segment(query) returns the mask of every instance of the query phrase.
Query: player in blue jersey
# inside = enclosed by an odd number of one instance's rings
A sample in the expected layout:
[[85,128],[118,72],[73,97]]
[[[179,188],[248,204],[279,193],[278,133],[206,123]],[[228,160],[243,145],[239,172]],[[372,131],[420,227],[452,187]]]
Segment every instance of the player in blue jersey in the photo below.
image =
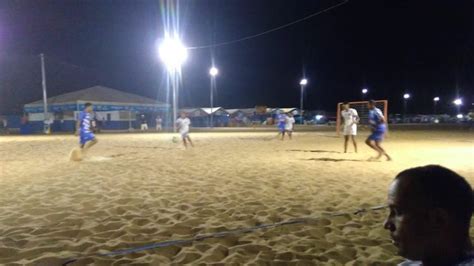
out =
[[287,119],[287,115],[285,114],[281,111],[279,111],[278,115],[277,113],[276,121],[278,129],[278,136],[282,135],[281,136],[281,140],[285,139],[284,138],[285,132],[285,128]]
[[372,157],[368,160],[378,160],[384,155],[388,162],[391,158],[385,151],[382,147],[381,144],[385,135],[387,127],[385,118],[382,113],[382,111],[375,106],[375,100],[370,100],[368,104],[369,114],[369,121],[371,128],[372,132],[366,140],[366,144],[373,149],[379,153],[376,157]]
[[76,133],[80,138],[80,147],[82,152],[82,156],[85,156],[88,150],[98,142],[95,136],[92,131],[92,124],[93,116],[92,118],[93,108],[91,103],[86,103],[83,111],[79,115],[79,119],[77,120],[76,127],[77,131]]

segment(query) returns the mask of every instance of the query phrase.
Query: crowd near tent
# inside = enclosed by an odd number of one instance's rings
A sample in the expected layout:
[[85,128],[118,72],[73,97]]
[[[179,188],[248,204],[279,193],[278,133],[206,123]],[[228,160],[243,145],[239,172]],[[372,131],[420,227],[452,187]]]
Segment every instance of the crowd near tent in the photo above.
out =
[[170,105],[153,99],[102,86],[95,86],[81,90],[52,97],[47,99],[48,104],[47,117],[44,116],[43,100],[39,100],[25,105],[24,110],[25,116],[22,122],[24,130],[33,132],[42,130],[44,123],[51,123],[51,131],[73,131],[75,127],[75,122],[78,115],[84,108],[84,104],[88,102],[92,103],[94,107],[94,118],[99,128],[106,129],[123,129],[136,128],[138,117],[144,115],[148,123],[153,124],[157,116],[164,118],[168,118],[170,111]]

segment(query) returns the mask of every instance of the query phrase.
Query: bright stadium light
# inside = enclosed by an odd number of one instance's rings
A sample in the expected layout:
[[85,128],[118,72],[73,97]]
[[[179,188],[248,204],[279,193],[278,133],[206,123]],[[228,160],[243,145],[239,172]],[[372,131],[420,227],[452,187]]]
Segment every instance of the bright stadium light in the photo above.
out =
[[459,119],[462,119],[463,117],[463,115],[461,114],[457,114],[457,116],[455,116]]
[[412,96],[411,95],[407,93],[406,92],[403,96],[403,98],[407,100],[408,99]]
[[300,81],[299,85],[300,83],[300,107],[301,119],[301,123],[304,124],[304,118],[303,113],[304,113],[303,109],[303,105],[304,87],[308,84],[308,80],[306,78],[304,78]]
[[214,77],[217,76],[219,71],[218,70],[216,67],[211,67],[209,71],[210,75]]
[[367,94],[368,93],[368,89],[367,88],[363,88],[365,89],[362,89],[362,94]]
[[457,106],[459,106],[463,104],[462,99],[460,98],[456,99],[452,102]]
[[438,97],[434,97],[433,100],[435,102],[439,102],[440,100],[440,98]]
[[185,61],[188,55],[186,47],[182,43],[179,38],[170,38],[166,37],[164,41],[160,45],[158,49],[159,55],[161,59],[170,71],[178,70]]

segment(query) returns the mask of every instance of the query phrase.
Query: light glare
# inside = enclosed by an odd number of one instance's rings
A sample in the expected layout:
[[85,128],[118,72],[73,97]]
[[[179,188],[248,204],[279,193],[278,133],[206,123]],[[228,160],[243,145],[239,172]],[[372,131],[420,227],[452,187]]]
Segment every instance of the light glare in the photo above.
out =
[[411,97],[410,94],[406,93],[403,95],[404,100],[405,99],[409,99]]
[[302,86],[307,85],[308,81],[308,80],[304,78],[304,80],[303,78],[300,82],[300,85],[304,85]]
[[437,102],[441,100],[440,99],[439,97],[434,97],[433,101]]
[[218,75],[218,69],[216,67],[212,67],[209,72],[211,76],[215,76]]
[[161,59],[169,70],[176,70],[180,68],[182,63],[184,63],[187,58],[187,50],[185,46],[181,42],[179,38],[165,38],[165,40],[160,44],[159,48],[159,55]]
[[458,114],[457,117],[458,119],[462,119],[463,117],[463,115],[462,114]]
[[368,89],[364,88],[363,90],[362,88],[362,93],[365,94],[369,93],[368,92]]
[[462,99],[458,98],[459,99],[456,99],[452,102],[456,105],[459,106],[463,104]]

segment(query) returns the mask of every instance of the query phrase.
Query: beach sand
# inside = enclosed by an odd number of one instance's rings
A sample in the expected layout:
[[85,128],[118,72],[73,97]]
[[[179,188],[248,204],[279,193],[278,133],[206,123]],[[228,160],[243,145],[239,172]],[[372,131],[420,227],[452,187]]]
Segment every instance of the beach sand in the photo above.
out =
[[[474,184],[474,133],[466,131],[392,131],[384,144],[395,161],[389,162],[366,162],[374,154],[363,142],[366,132],[358,136],[360,153],[342,153],[342,139],[329,132],[314,132],[296,133],[292,141],[278,141],[273,133],[193,133],[196,148],[184,150],[181,145],[172,142],[172,134],[98,134],[99,142],[82,162],[70,162],[68,156],[77,143],[75,136],[0,136],[0,264],[13,265],[59,265],[72,258],[80,258],[69,265],[135,265],[198,264],[243,265],[393,265],[401,261],[382,226],[387,211],[383,210],[362,214],[327,217],[331,213],[348,211],[384,204],[389,183],[398,172],[409,167],[431,164],[440,164],[458,172]],[[307,224],[294,224],[247,233],[199,241],[189,244],[158,248],[126,255],[106,257],[93,254],[140,246],[161,241],[187,239],[196,235],[283,221],[302,217],[320,217]]]

